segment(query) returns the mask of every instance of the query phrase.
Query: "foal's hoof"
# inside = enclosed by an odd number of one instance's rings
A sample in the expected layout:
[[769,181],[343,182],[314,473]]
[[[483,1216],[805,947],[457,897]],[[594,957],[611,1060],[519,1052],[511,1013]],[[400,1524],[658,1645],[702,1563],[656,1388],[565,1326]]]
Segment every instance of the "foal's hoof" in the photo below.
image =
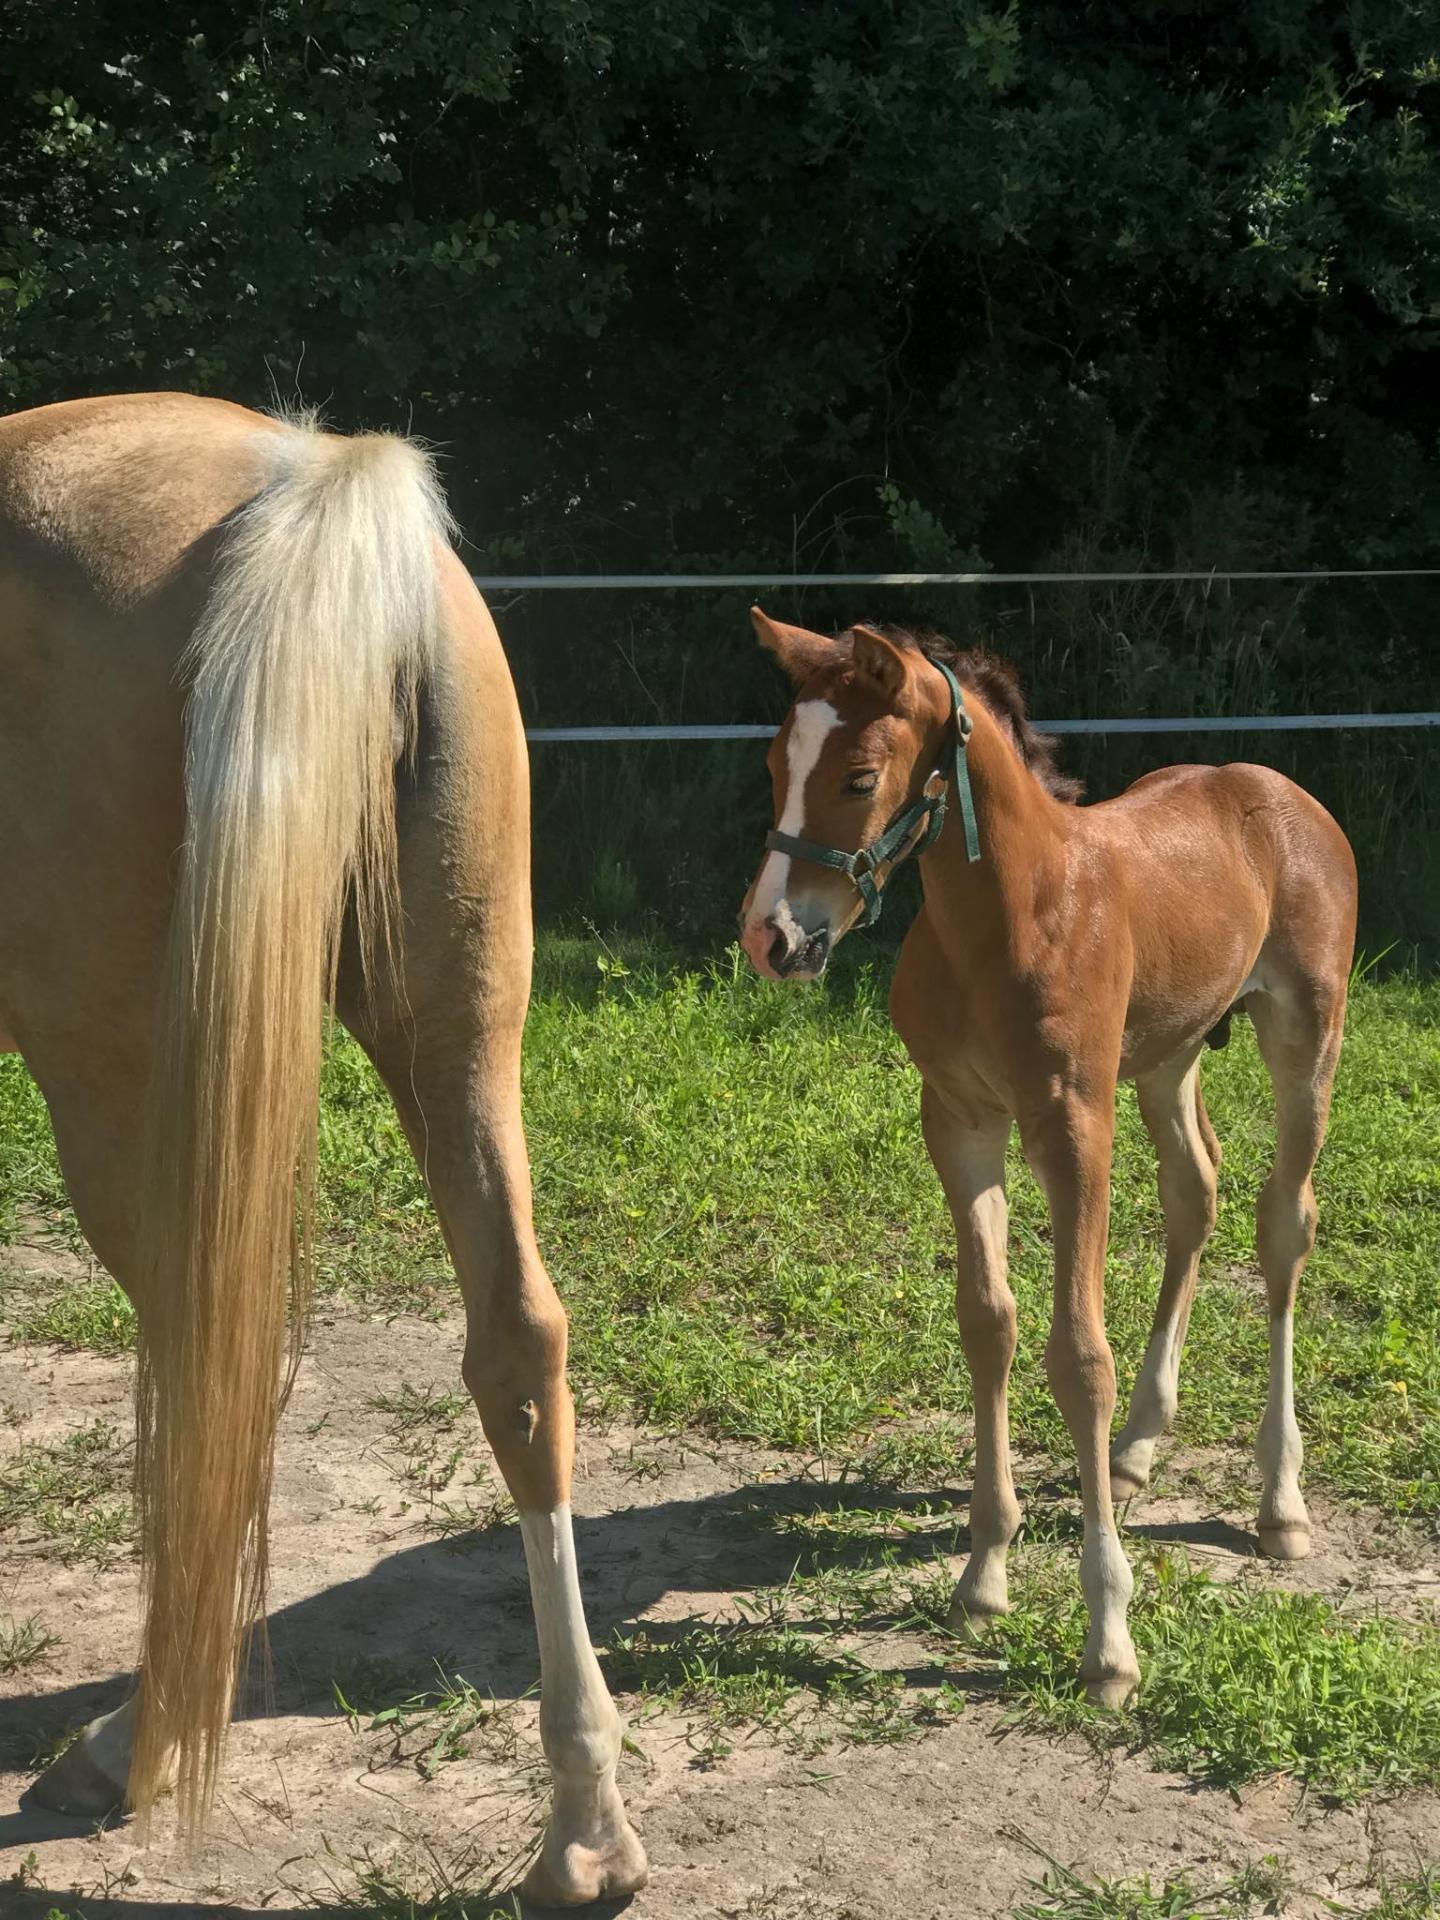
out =
[[1112,1459],[1110,1466],[1111,1501],[1117,1505],[1122,1505],[1135,1498],[1145,1490],[1149,1482],[1149,1471],[1143,1472],[1118,1459]]
[[109,1817],[123,1811],[126,1786],[115,1781],[93,1760],[83,1734],[37,1778],[30,1790],[36,1804],[49,1810],[73,1816],[94,1819]]
[[957,1591],[951,1602],[946,1619],[946,1628],[960,1639],[971,1642],[979,1642],[985,1639],[994,1622],[1009,1612],[1008,1603],[986,1604],[975,1596],[967,1600]]
[[604,1848],[559,1843],[548,1831],[541,1852],[520,1887],[525,1900],[538,1906],[556,1908],[583,1906],[599,1900],[614,1899],[639,1891],[648,1881],[648,1862],[642,1842],[626,1821]]
[[1280,1561],[1294,1561],[1307,1557],[1311,1550],[1311,1531],[1308,1524],[1260,1525],[1258,1532],[1261,1553],[1266,1557]]
[[1112,1668],[1093,1673],[1082,1670],[1081,1676],[1084,1683],[1087,1698],[1092,1704],[1117,1711],[1124,1708],[1136,1695],[1140,1682],[1139,1670],[1133,1666]]

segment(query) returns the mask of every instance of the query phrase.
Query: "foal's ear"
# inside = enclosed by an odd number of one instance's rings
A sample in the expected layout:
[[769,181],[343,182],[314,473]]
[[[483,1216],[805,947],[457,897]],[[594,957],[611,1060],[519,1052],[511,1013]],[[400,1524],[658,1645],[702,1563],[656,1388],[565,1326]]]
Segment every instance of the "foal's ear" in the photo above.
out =
[[862,625],[852,628],[852,658],[855,668],[866,677],[876,683],[891,698],[897,697],[907,682],[909,670],[903,652],[877,631]]
[[751,608],[752,625],[761,644],[773,654],[795,684],[799,685],[834,659],[834,640],[814,632],[771,620],[759,607]]

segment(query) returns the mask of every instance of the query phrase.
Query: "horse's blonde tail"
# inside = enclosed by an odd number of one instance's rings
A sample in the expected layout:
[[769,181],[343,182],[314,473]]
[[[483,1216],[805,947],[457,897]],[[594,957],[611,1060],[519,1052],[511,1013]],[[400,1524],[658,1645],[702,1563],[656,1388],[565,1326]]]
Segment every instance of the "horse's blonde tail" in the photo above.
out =
[[209,1810],[239,1667],[265,1595],[267,1513],[287,1339],[293,1369],[307,1320],[323,1001],[333,995],[343,921],[352,912],[364,958],[396,940],[395,762],[414,734],[416,690],[435,654],[440,548],[449,520],[427,458],[396,437],[335,438],[295,421],[263,441],[275,463],[269,481],[226,527],[212,588],[186,657],[186,826],[161,1003],[141,1219],[138,1489],[147,1601],[129,1802],[143,1811],[173,1776],[183,1825],[193,1830]]

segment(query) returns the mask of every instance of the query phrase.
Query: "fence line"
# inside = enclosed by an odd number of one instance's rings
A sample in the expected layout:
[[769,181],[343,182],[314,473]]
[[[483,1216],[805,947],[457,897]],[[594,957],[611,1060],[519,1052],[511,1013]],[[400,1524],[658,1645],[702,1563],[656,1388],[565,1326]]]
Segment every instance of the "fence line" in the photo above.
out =
[[482,591],[666,590],[851,586],[893,587],[1091,584],[1162,582],[1217,582],[1235,581],[1423,578],[1440,576],[1440,568],[1253,570],[1202,569],[1174,571],[1015,573],[993,572],[944,573],[730,574],[503,575],[471,577]]
[[[950,585],[1021,585],[1288,580],[1438,577],[1440,568],[1352,569],[1271,570],[1206,569],[1163,572],[778,574],[718,575],[669,574],[471,576],[478,588],[488,591],[786,588],[850,585],[902,587]],[[1051,734],[1150,734],[1250,731],[1295,731],[1387,728],[1432,728],[1440,726],[1440,713],[1417,713],[1073,719],[1034,722]],[[527,739],[536,744],[668,741],[768,740],[778,729],[768,724],[697,724],[693,725],[539,727],[527,730]]]
[[[1364,729],[1426,729],[1440,727],[1440,712],[1407,713],[1131,718],[1090,718],[1032,721],[1039,730],[1052,734],[1162,734]],[[621,742],[767,740],[779,730],[772,724],[737,723],[643,726],[558,726],[527,729],[527,740],[539,744]]]

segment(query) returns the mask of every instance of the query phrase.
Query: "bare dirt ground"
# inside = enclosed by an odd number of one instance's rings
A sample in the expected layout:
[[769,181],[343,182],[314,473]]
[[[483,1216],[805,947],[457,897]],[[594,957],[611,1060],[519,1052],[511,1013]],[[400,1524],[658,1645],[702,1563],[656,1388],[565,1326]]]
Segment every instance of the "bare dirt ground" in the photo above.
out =
[[[0,1913],[21,1916],[62,1902],[90,1920],[232,1909],[275,1917],[357,1897],[355,1863],[368,1858],[420,1891],[436,1859],[462,1884],[523,1855],[543,1808],[534,1693],[537,1665],[519,1547],[471,1409],[411,1425],[371,1404],[406,1387],[433,1398],[458,1391],[459,1326],[323,1309],[284,1425],[272,1534],[275,1708],[245,1715],[233,1732],[213,1834],[198,1856],[173,1852],[162,1816],[148,1845],[124,1822],[101,1831],[39,1811],[25,1797],[37,1754],[66,1728],[123,1699],[137,1629],[138,1569],[122,1547],[103,1565],[61,1565],[45,1538],[18,1531],[0,1541],[0,1615],[37,1616],[60,1641],[44,1665],[0,1681]],[[708,1752],[683,1715],[631,1716],[634,1748],[622,1762],[627,1799],[652,1856],[652,1885],[633,1903],[637,1920],[762,1915],[778,1920],[958,1920],[1006,1913],[1042,1867],[1035,1850],[1109,1874],[1189,1870],[1203,1883],[1272,1853],[1288,1864],[1295,1890],[1284,1911],[1319,1914],[1327,1901],[1361,1904],[1378,1862],[1401,1872],[1435,1849],[1440,1801],[1421,1795],[1330,1812],[1277,1784],[1230,1795],[1153,1769],[1144,1756],[1098,1757],[1086,1743],[1004,1729],[1005,1710],[979,1686],[958,1718],[900,1747],[835,1745],[816,1758],[742,1731],[727,1757]],[[732,1591],[786,1578],[795,1547],[746,1525],[744,1503],[759,1483],[795,1499],[818,1483],[789,1457],[589,1422],[583,1429],[575,1505],[591,1632],[733,1612]],[[0,1460],[26,1442],[53,1441],[91,1421],[127,1425],[129,1363],[43,1347],[0,1347]],[[1317,1554],[1270,1577],[1395,1608],[1422,1607],[1440,1588],[1434,1555],[1378,1552],[1371,1521],[1315,1502]],[[435,1687],[437,1661],[497,1703],[460,1758],[424,1777],[425,1735],[352,1723],[335,1703],[333,1679],[359,1707],[377,1692]],[[1248,1512],[1162,1495],[1131,1516],[1132,1526],[1183,1541],[1222,1572],[1249,1557]],[[919,1637],[884,1654],[911,1662],[916,1687],[937,1685],[941,1660]]]

